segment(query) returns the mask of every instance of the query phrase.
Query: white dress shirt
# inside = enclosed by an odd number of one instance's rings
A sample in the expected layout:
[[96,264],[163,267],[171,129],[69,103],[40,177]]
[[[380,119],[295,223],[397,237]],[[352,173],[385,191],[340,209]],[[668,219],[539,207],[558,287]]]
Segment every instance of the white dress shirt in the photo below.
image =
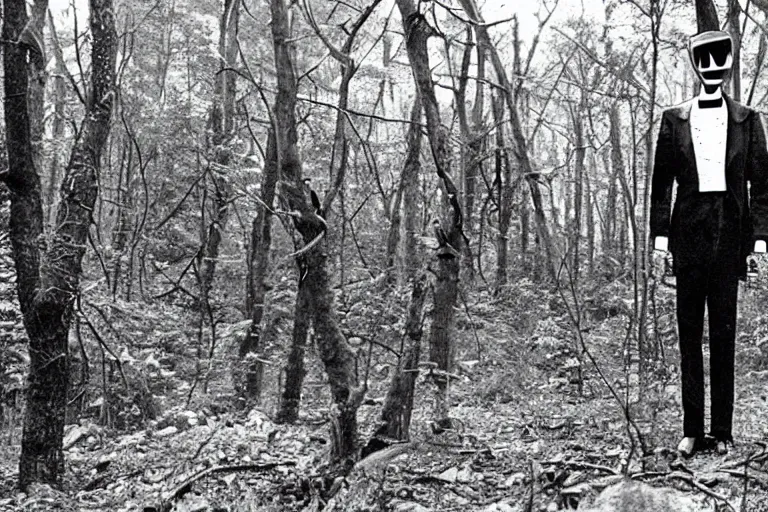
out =
[[721,107],[705,108],[699,108],[698,101],[694,101],[692,107],[690,118],[691,133],[694,149],[699,181],[699,192],[719,192],[726,191],[725,166],[728,114],[726,104],[723,100]]

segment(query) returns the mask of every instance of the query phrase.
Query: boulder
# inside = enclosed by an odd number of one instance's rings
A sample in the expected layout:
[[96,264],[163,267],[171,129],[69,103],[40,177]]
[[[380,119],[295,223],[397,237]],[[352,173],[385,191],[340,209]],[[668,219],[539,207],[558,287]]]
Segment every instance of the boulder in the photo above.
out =
[[702,512],[711,511],[711,507],[707,508],[682,492],[668,488],[657,488],[644,483],[626,480],[606,488],[598,495],[591,508],[586,509],[586,512],[628,512],[633,511],[656,512]]

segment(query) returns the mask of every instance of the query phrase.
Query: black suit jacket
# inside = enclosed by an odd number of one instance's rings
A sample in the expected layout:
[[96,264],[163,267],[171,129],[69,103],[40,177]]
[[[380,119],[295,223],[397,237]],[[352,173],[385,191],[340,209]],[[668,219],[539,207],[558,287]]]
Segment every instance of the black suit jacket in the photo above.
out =
[[[698,176],[690,123],[692,100],[678,106],[667,109],[663,114],[655,153],[651,192],[650,237],[665,236],[669,238],[669,250],[673,255],[676,269],[702,260],[701,248],[697,237],[701,236],[688,220],[696,217],[694,210],[700,202]],[[726,176],[727,194],[734,199],[738,209],[737,219],[732,219],[728,229],[739,233],[741,262],[745,262],[757,239],[768,240],[768,150],[765,133],[761,116],[754,110],[738,103],[725,96],[728,112],[726,151]],[[676,180],[678,186],[674,207],[670,218],[673,184]],[[739,273],[743,275],[746,267],[742,263]]]

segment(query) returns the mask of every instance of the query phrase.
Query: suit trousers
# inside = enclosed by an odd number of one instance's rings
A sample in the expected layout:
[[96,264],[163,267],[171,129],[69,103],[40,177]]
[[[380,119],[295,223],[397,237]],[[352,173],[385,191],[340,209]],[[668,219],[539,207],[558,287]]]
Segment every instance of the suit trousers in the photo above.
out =
[[723,194],[702,194],[702,208],[707,218],[709,243],[704,244],[699,264],[677,269],[677,313],[681,362],[682,390],[685,437],[700,437],[704,435],[704,377],[702,347],[705,304],[709,315],[710,374],[711,398],[711,434],[719,440],[732,440],[732,420],[734,401],[734,359],[738,290],[738,267],[740,256],[738,238],[733,236],[729,202]]

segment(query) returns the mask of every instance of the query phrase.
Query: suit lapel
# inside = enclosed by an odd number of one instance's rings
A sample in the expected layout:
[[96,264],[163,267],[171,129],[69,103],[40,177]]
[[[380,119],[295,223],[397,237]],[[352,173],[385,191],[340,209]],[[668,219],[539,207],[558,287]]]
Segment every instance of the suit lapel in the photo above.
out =
[[[693,101],[688,101],[678,107],[678,117],[682,124],[680,132],[680,147],[684,157],[689,164],[688,168],[696,170],[695,148],[693,144],[690,117]],[[698,180],[698,175],[695,176]]]
[[[731,176],[734,171],[732,163],[735,157],[744,151],[744,146],[746,142],[746,138],[742,124],[749,115],[749,109],[735,102],[727,95],[723,94],[728,113],[726,143],[726,153],[725,164],[726,182],[729,188],[732,184]],[[695,152],[692,137],[690,119],[694,98],[672,109],[672,114],[680,120],[680,129],[677,135],[679,139],[679,148],[688,163],[688,168],[693,170],[696,180],[698,180]]]

